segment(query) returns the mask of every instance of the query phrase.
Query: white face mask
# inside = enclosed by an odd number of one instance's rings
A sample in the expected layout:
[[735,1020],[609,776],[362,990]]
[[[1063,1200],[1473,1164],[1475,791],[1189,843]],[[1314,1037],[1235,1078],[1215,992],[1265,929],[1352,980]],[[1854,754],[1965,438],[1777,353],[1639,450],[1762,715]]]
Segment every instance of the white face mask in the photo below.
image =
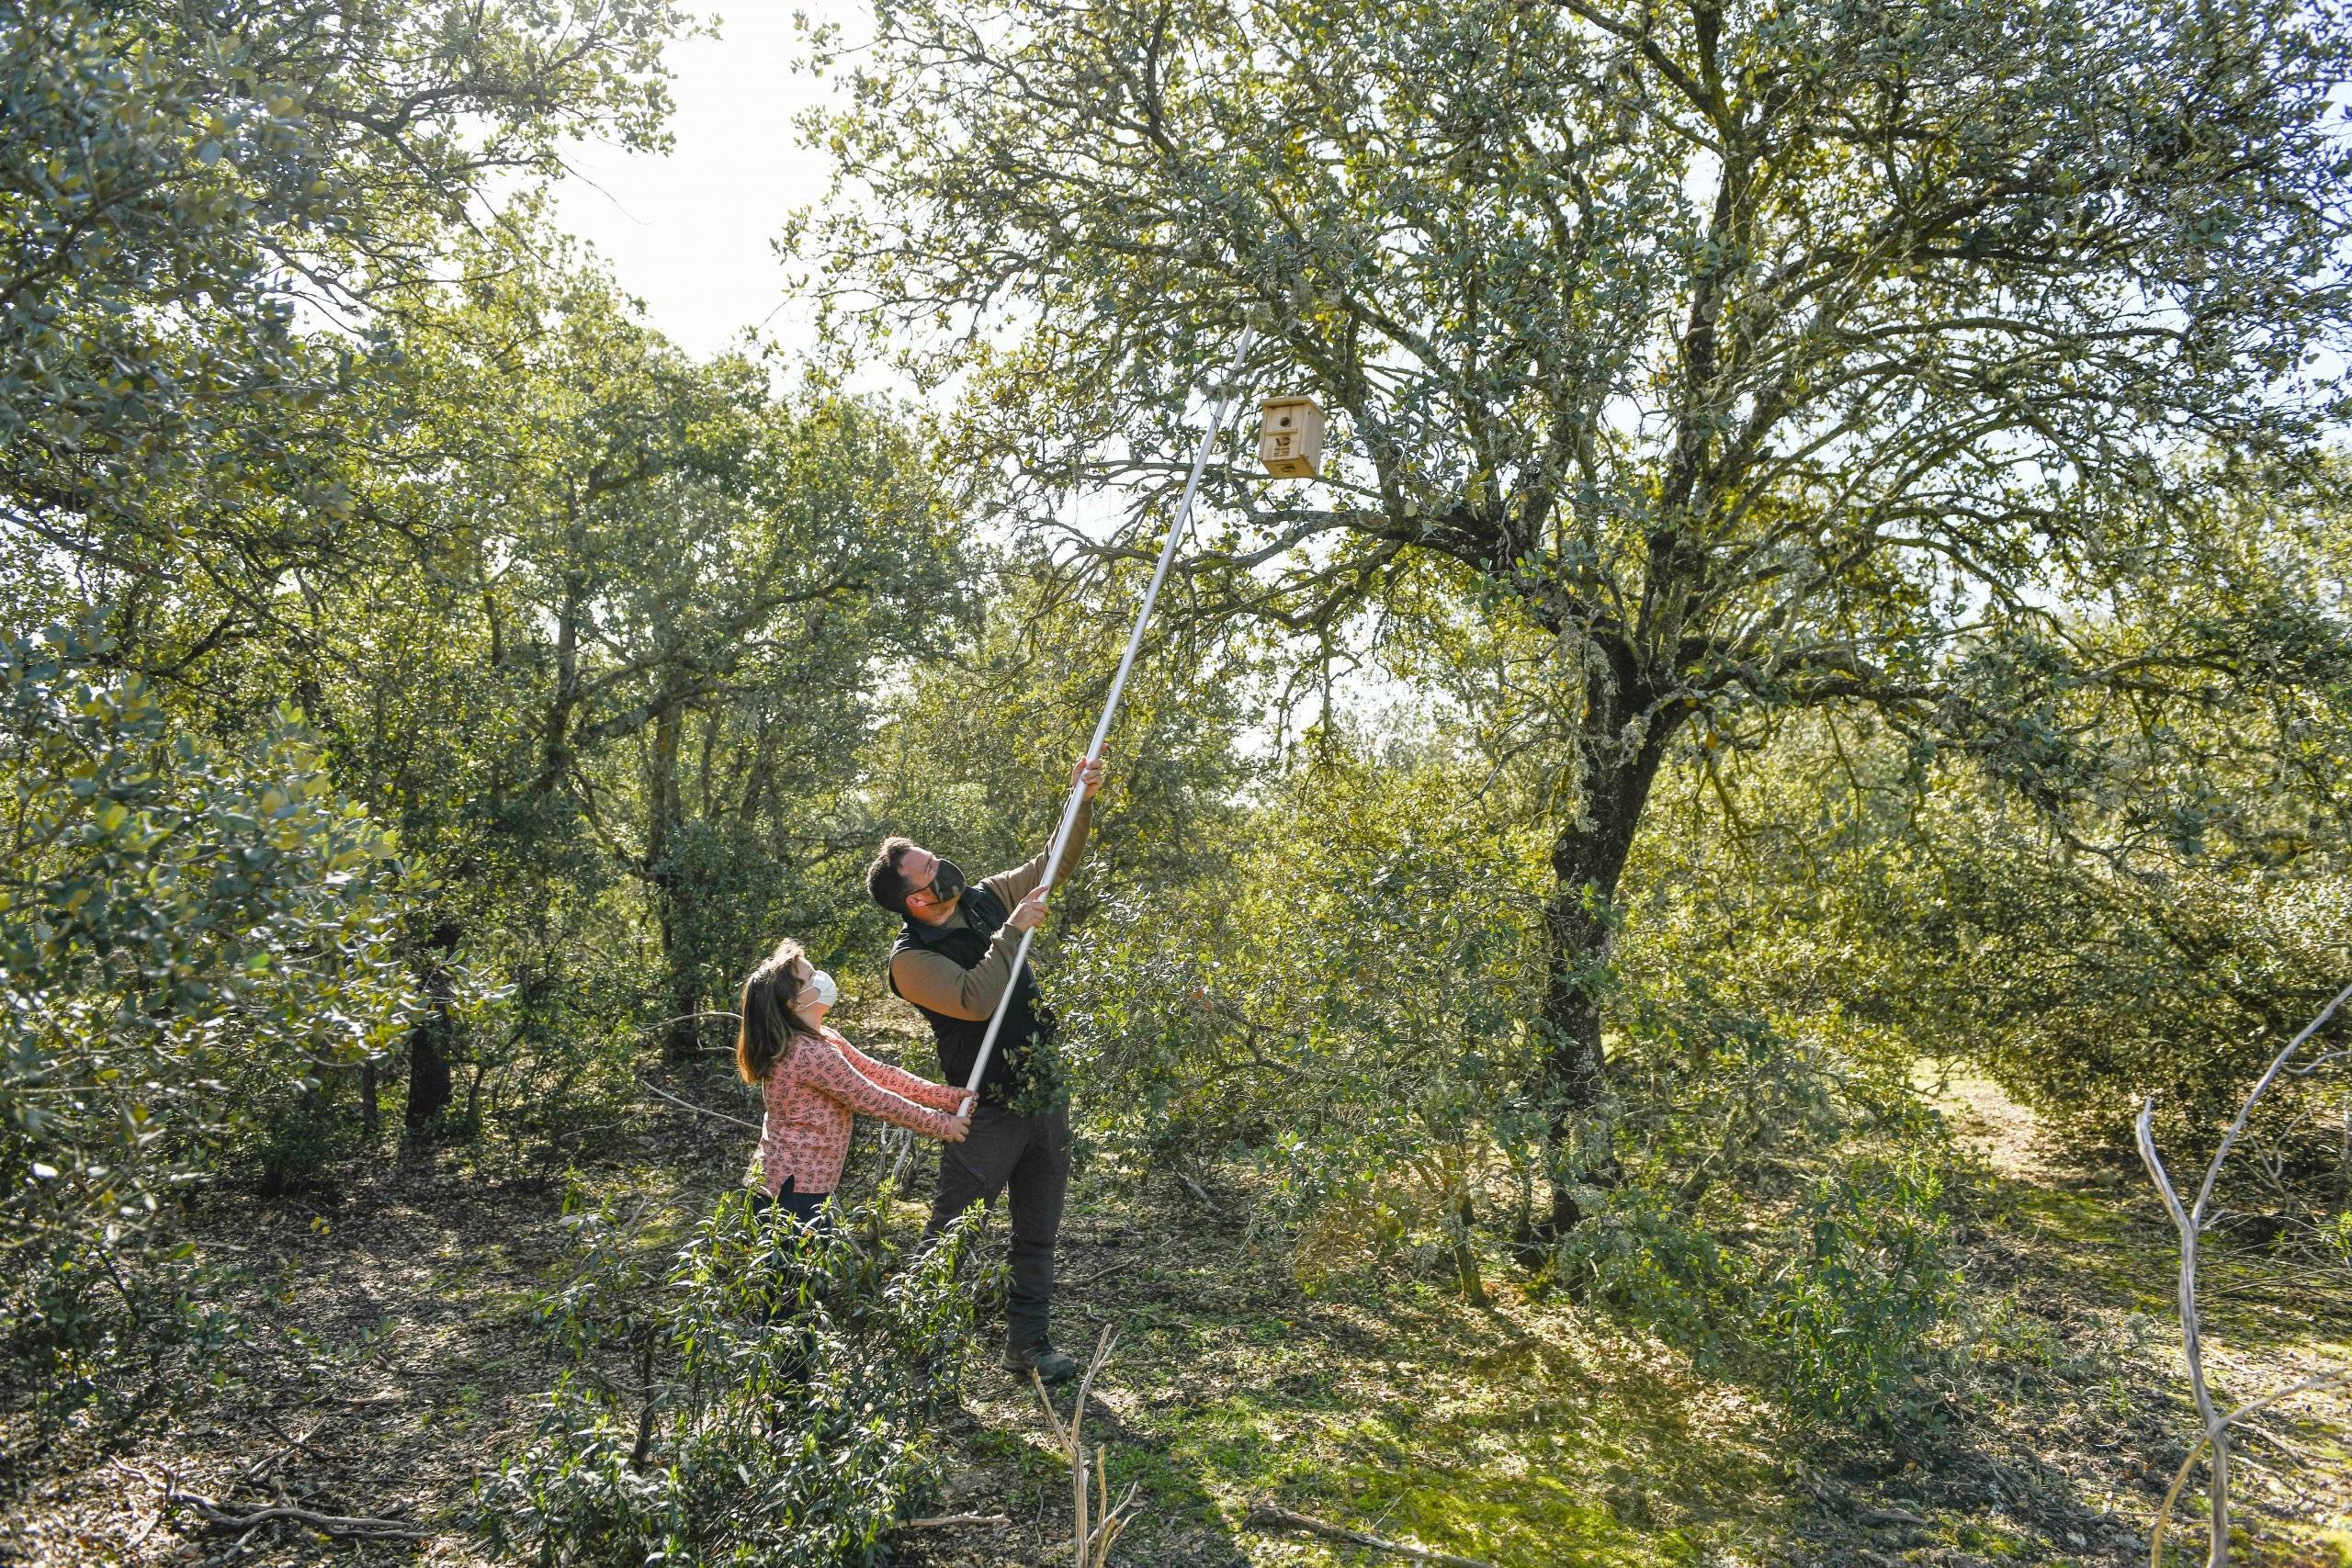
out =
[[813,970],[808,985],[816,992],[813,1000],[817,1004],[830,1009],[838,1000],[839,993],[837,984],[830,974],[821,970]]

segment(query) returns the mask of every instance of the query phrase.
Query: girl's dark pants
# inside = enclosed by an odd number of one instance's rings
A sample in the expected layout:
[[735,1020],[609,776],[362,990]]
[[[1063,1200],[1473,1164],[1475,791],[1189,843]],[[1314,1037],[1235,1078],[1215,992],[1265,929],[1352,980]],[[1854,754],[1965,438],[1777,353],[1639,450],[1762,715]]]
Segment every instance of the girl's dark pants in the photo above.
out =
[[763,1213],[772,1206],[780,1206],[790,1215],[817,1229],[829,1231],[832,1225],[831,1213],[827,1205],[831,1193],[801,1193],[796,1190],[795,1178],[786,1177],[778,1193],[772,1197],[763,1190],[754,1189],[752,1193],[752,1207],[755,1214]]
[[[760,1188],[752,1190],[752,1205],[754,1215],[764,1215],[770,1208],[778,1208],[820,1235],[831,1234],[835,1223],[828,1201],[831,1193],[799,1193],[795,1187],[795,1179],[787,1177],[779,1192],[772,1197]],[[805,1382],[815,1337],[804,1325],[792,1328],[796,1339],[786,1358],[786,1375],[796,1383]],[[787,1241],[778,1237],[776,1257],[780,1267],[786,1259]],[[775,1308],[771,1308],[770,1323],[774,1322]]]
[[1067,1110],[1032,1116],[985,1104],[977,1109],[965,1140],[943,1145],[934,1204],[925,1235],[934,1235],[973,1203],[992,1203],[999,1192],[1007,1193],[1011,1228],[1007,1348],[1019,1352],[1035,1352],[1047,1343],[1054,1276],[1055,1242],[1064,1205],[1071,1152]]

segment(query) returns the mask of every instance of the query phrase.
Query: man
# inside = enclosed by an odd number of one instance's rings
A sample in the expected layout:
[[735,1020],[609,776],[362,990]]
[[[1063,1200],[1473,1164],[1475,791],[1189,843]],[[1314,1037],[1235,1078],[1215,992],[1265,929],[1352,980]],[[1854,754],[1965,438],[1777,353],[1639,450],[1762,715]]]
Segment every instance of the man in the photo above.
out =
[[[928,1234],[935,1234],[969,1206],[1008,1194],[1011,1269],[1005,1365],[1018,1375],[1034,1370],[1047,1382],[1061,1382],[1077,1373],[1078,1363],[1052,1347],[1048,1332],[1055,1244],[1066,1193],[1070,1148],[1066,1094],[1052,1055],[1053,1021],[1038,999],[1032,966],[1023,964],[964,1140],[944,1149]],[[888,984],[930,1021],[945,1081],[966,1083],[1010,975],[1022,934],[1045,921],[1050,888],[1043,886],[1046,853],[968,886],[957,865],[901,837],[886,840],[866,874],[875,901],[904,917],[905,924],[889,958]],[[1084,794],[1055,881],[1066,880],[1082,854],[1104,765],[1080,759],[1070,777]]]

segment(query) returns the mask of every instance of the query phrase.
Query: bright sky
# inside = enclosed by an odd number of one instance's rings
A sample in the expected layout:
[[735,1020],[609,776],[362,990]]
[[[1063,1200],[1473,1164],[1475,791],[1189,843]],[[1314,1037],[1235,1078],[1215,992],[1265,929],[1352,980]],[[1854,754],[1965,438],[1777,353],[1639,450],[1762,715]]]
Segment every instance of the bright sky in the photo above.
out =
[[768,334],[788,346],[806,340],[811,311],[786,297],[786,272],[773,248],[789,211],[821,199],[831,175],[827,158],[798,146],[791,122],[798,112],[824,99],[828,85],[797,68],[806,50],[794,11],[858,29],[865,15],[861,0],[804,0],[797,7],[773,0],[724,0],[719,33],[671,47],[673,151],[662,158],[633,155],[607,143],[576,147],[570,161],[577,174],[559,189],[557,217],[561,227],[591,242],[609,262],[622,288],[644,299],[653,323],[691,354],[707,355],[766,320]]
[[[608,144],[579,145],[570,158],[576,175],[558,188],[556,219],[562,228],[595,245],[623,288],[644,301],[652,323],[689,354],[707,356],[754,328],[789,351],[808,343],[813,310],[786,293],[788,276],[774,247],[790,211],[823,199],[832,173],[827,156],[799,147],[791,123],[798,112],[827,100],[829,85],[797,68],[806,52],[795,10],[860,38],[871,24],[865,0],[707,0],[699,13],[721,17],[719,35],[691,39],[670,49],[673,152],[662,157],[634,156]],[[1396,705],[1400,689],[1373,670],[1343,682],[1343,705],[1364,712]],[[1115,516],[1116,502],[1091,496],[1082,502],[1086,515]]]

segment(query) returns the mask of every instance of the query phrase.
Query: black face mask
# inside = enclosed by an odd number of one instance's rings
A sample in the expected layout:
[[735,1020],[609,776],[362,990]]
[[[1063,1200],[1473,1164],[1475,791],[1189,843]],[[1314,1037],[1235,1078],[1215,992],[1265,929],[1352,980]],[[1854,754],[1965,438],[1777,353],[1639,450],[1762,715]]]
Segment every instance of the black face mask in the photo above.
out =
[[956,898],[967,886],[964,874],[957,863],[942,856],[936,860],[934,876],[928,888],[918,888],[911,891],[928,892],[938,904],[945,904]]

